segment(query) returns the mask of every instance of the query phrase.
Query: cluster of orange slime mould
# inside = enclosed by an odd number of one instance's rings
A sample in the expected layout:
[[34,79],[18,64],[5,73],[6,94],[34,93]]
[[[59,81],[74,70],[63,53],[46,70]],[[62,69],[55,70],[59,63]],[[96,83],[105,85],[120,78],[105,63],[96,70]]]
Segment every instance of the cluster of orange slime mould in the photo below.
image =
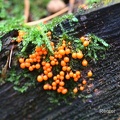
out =
[[[88,62],[85,58],[83,53],[79,49],[79,52],[74,52],[72,49],[72,47],[71,42],[65,41],[67,40],[62,40],[62,43],[58,46],[56,47],[54,43],[55,42],[50,42],[51,45],[54,52],[53,54],[50,54],[48,50],[45,45],[39,46],[37,46],[32,54],[30,54],[28,58],[19,58],[20,68],[24,69],[28,69],[30,71],[39,70],[40,72],[40,73],[36,78],[37,81],[41,83],[42,82],[44,83],[43,88],[45,90],[50,90],[57,91],[57,93],[63,94],[67,94],[69,91],[69,89],[71,93],[71,91],[75,94],[79,92],[84,90],[87,84],[87,80],[82,78],[81,70],[73,70],[71,65],[70,64],[71,59],[81,60],[80,61],[81,66],[86,67],[88,66]],[[90,43],[90,41],[86,40],[84,36],[80,38],[84,47],[87,47]],[[24,36],[24,32],[20,31],[16,41],[18,42],[18,43],[22,41],[22,37]],[[86,75],[88,78],[92,77],[93,74],[91,70],[88,70]],[[72,85],[74,83],[77,85],[71,90],[71,87],[67,85],[71,80]],[[49,32],[47,33],[48,37],[51,36],[51,32]],[[80,79],[82,79],[80,85]]]

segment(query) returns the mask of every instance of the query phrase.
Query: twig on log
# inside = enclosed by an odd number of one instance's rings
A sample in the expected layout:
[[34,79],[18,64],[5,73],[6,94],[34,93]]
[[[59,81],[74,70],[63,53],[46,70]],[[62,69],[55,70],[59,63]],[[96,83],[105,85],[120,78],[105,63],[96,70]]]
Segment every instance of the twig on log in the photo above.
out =
[[69,0],[69,8],[68,13],[72,13],[74,4],[75,2],[75,0]]
[[9,61],[9,57],[8,55],[7,60],[5,66],[2,68],[1,77],[3,80],[6,76],[6,74],[8,66]]
[[25,23],[30,26],[31,26],[39,24],[41,22],[45,22],[50,20],[68,11],[69,9],[69,7],[65,7],[65,8],[58,12],[52,15],[42,19],[36,21]]
[[9,57],[9,68],[11,68],[10,64],[11,66],[11,60],[13,52],[14,46],[13,44],[12,46]]
[[25,19],[24,22],[27,23],[28,21],[29,13],[30,5],[30,1],[28,0],[24,0],[24,15]]

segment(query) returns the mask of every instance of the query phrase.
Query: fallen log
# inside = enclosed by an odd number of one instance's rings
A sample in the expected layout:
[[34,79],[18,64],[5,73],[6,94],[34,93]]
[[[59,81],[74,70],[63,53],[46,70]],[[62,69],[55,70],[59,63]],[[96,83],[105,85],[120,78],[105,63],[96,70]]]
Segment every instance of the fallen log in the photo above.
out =
[[[93,33],[107,41],[110,45],[110,49],[106,53],[105,59],[99,61],[95,64],[93,64],[93,70],[95,74],[92,89],[88,95],[84,100],[84,101],[79,97],[75,99],[70,101],[71,104],[66,104],[62,103],[60,106],[53,104],[49,103],[48,95],[38,87],[30,89],[25,93],[22,94],[15,91],[12,84],[7,82],[0,86],[0,119],[3,120],[59,120],[97,120],[95,119],[104,120],[120,120],[120,56],[120,20],[119,22],[120,16],[120,3],[118,4],[112,5],[104,8],[80,15],[76,15],[79,21],[72,26],[71,26],[67,20],[61,23],[66,30],[74,28],[74,31],[69,33],[75,36],[79,36],[83,35],[87,33]],[[58,24],[58,26],[54,28],[54,34],[59,35],[63,33],[60,28]],[[13,33],[11,33],[3,37],[9,37],[13,35]],[[4,61],[0,60],[0,67]],[[10,50],[6,46],[5,50]]]

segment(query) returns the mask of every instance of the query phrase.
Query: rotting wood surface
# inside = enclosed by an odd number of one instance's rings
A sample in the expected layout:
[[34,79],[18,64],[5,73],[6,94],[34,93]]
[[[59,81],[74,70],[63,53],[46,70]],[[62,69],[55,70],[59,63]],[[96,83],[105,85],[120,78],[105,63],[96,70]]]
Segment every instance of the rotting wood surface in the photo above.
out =
[[[95,73],[94,82],[93,81],[94,86],[94,90],[89,93],[93,96],[92,97],[83,102],[80,98],[73,100],[71,105],[62,104],[59,106],[48,103],[50,102],[47,100],[47,96],[48,97],[44,91],[38,89],[40,87],[34,88],[23,94],[21,94],[17,92],[12,89],[12,84],[8,83],[6,83],[0,86],[0,120],[119,120],[120,118],[120,4],[117,4],[104,8],[82,15],[76,15],[79,20],[79,24],[77,23],[74,24],[74,36],[78,36],[82,35],[86,33],[93,33],[98,36],[106,40],[110,45],[111,46],[109,50],[107,51],[105,59],[100,61],[96,64],[93,65],[93,72]],[[66,21],[62,23],[62,24],[66,30],[71,28],[70,27],[69,23],[70,22]],[[55,28],[54,29],[54,34],[61,34],[61,31],[59,26]]]

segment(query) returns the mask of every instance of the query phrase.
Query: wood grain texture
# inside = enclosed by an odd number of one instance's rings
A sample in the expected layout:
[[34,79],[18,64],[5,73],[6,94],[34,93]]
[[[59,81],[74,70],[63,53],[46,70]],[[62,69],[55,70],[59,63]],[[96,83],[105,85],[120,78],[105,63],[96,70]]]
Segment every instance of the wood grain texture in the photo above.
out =
[[[77,15],[77,17],[80,23],[76,23],[75,22],[73,26],[71,26],[67,20],[62,23],[63,27],[67,30],[67,29],[71,29],[71,27],[74,27],[74,32],[69,32],[69,34],[73,34],[76,36],[80,36],[87,33],[93,33],[98,36],[104,39],[109,43],[111,47],[110,48],[106,53],[106,58],[100,61],[96,64],[94,64],[93,68],[93,72],[95,73],[93,90],[89,91],[92,96],[92,97],[83,102],[80,97],[71,101],[71,105],[62,104],[59,106],[52,104],[51,105],[47,99],[47,97],[48,97],[46,93],[39,88],[39,86],[36,88],[30,89],[27,93],[21,94],[17,92],[12,89],[12,84],[8,83],[6,83],[0,86],[0,120],[119,120],[120,118],[120,4],[116,4],[111,6],[94,11],[87,13],[83,15]],[[54,34],[58,35],[62,33],[61,28],[60,30],[59,24],[58,26],[54,28]],[[98,92],[93,91],[97,88]],[[101,110],[107,110],[105,111],[99,111]],[[112,113],[108,112],[112,111]]]

